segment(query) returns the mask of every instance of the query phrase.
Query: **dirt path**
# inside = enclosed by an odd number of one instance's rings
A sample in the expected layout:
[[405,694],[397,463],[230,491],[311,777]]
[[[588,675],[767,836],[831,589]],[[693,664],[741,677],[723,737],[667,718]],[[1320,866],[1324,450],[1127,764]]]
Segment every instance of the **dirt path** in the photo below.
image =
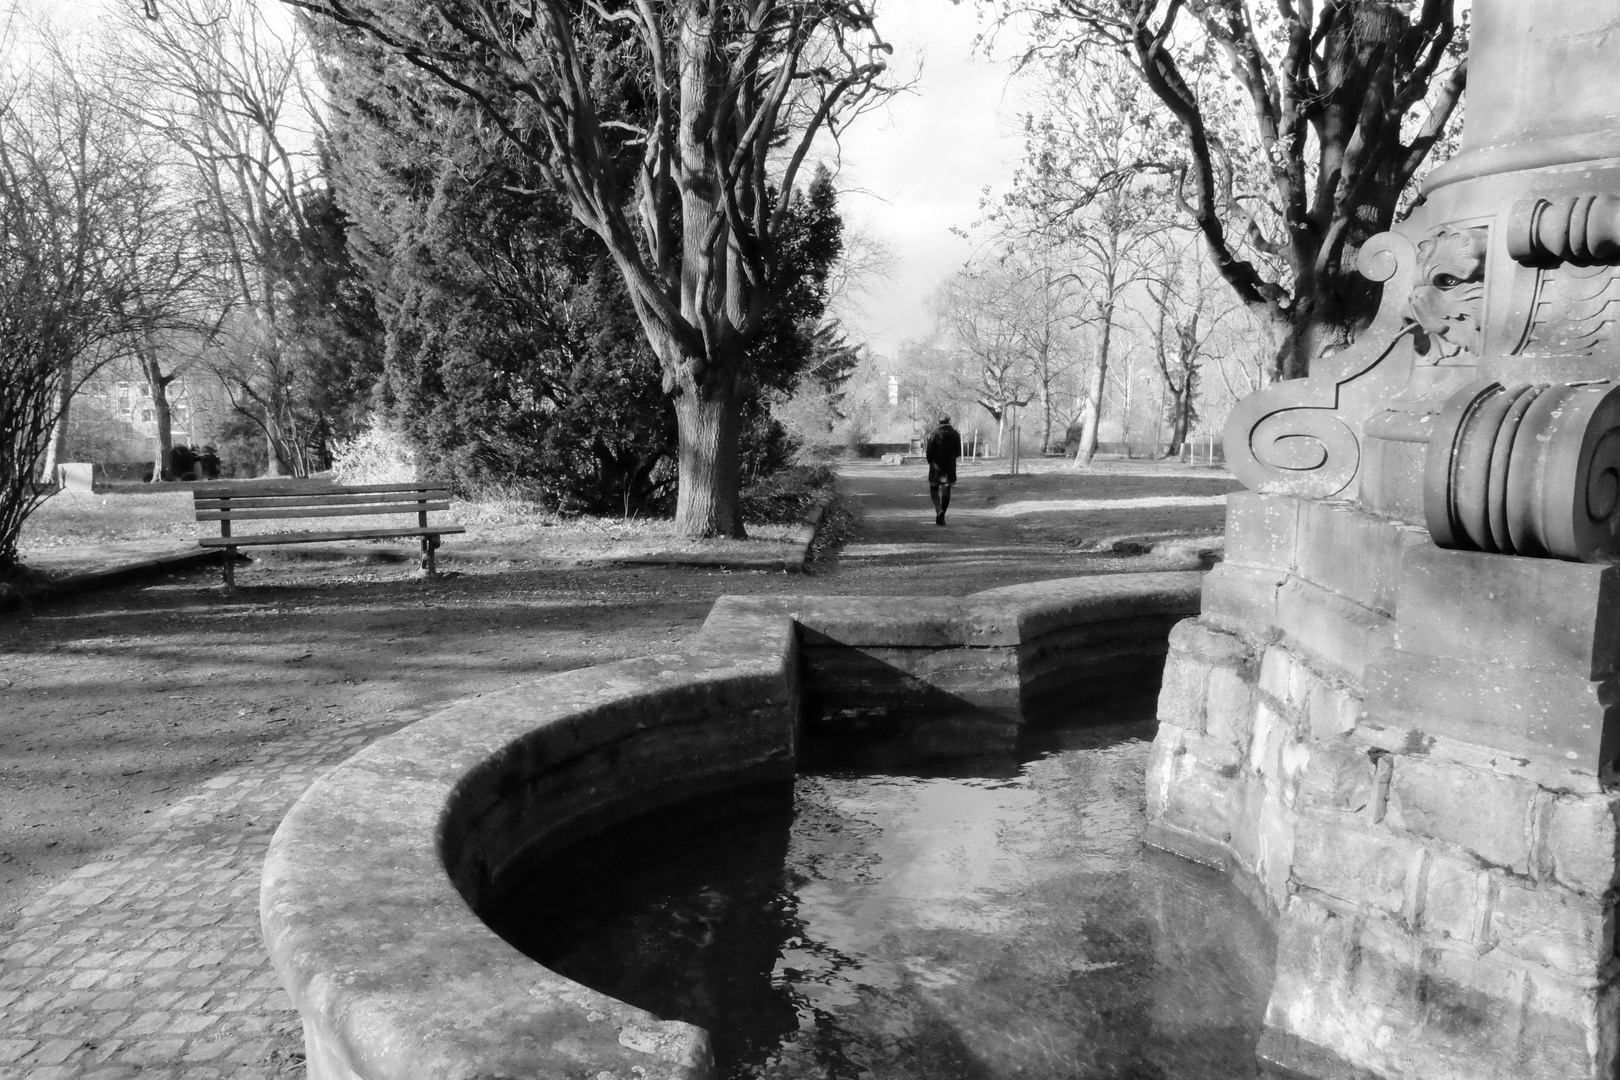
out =
[[840,475],[840,497],[859,525],[841,548],[835,570],[825,578],[832,592],[861,593],[963,594],[1016,583],[1137,568],[1114,557],[1113,545],[1168,536],[1207,537],[1221,533],[1224,526],[1224,495],[1240,486],[1224,474],[1204,469],[1121,465],[1081,475],[1053,469],[1014,477],[992,475],[992,466],[966,463],[960,467],[945,527],[935,527],[927,488],[920,469],[861,465],[846,468]]
[[[1061,474],[992,481],[981,469],[965,468],[946,528],[935,528],[919,469],[856,465],[842,477],[845,541],[802,576],[673,568],[592,568],[551,564],[522,550],[446,546],[445,577],[424,582],[408,566],[267,560],[241,572],[236,594],[223,594],[212,571],[198,571],[0,616],[0,940],[31,899],[151,825],[163,812],[245,762],[273,760],[278,748],[363,742],[448,702],[549,673],[677,647],[724,593],[959,594],[1015,582],[1150,567],[1150,561],[1085,550],[1117,537],[1170,532],[1199,536],[1219,532],[1225,510],[1211,499],[1236,485],[1220,474],[1123,469],[1080,479]],[[1075,509],[1074,500],[1104,500],[1101,510]],[[1165,505],[1178,496],[1203,502]]]

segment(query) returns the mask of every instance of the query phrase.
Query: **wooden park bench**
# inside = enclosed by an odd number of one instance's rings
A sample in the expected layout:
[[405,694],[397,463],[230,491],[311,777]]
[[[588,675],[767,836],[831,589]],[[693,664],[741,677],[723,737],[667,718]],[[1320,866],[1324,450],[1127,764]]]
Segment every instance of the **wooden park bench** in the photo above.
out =
[[[199,482],[192,491],[197,522],[219,522],[221,536],[198,538],[202,548],[224,548],[224,582],[233,588],[236,551],[239,547],[413,537],[420,537],[423,569],[430,575],[436,573],[435,556],[442,535],[466,532],[462,524],[428,524],[428,513],[449,510],[449,491],[429,484],[384,484],[339,486],[323,481]],[[415,525],[397,521],[379,522],[374,526],[313,531],[232,533],[232,522],[290,521],[317,518],[415,514]]]

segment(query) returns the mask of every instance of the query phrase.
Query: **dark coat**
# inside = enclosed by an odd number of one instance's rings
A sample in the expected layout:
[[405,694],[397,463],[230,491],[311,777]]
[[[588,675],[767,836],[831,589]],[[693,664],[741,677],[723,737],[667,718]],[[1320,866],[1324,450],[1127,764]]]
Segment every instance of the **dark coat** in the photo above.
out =
[[929,476],[931,485],[943,482],[955,483],[956,463],[962,452],[961,437],[957,430],[949,424],[940,424],[930,435],[926,444],[926,459],[930,467]]

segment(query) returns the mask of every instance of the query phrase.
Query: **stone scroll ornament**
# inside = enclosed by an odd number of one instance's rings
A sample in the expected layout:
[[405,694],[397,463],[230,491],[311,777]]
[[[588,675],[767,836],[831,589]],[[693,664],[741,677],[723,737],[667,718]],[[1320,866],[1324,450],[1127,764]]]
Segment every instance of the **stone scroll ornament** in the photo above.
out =
[[1526,265],[1555,265],[1566,262],[1581,266],[1612,262],[1620,253],[1620,196],[1604,193],[1527,198],[1516,202],[1508,218],[1508,252],[1514,260]]
[[1620,556],[1620,386],[1610,382],[1505,386],[1488,379],[1463,388],[1448,399],[1427,447],[1424,499],[1426,526],[1439,547],[1586,561],[1604,561]]
[[[1448,397],[1429,440],[1425,462],[1424,519],[1434,541],[1440,547],[1572,560],[1604,561],[1620,557],[1620,386],[1609,380],[1560,384],[1505,384],[1487,379],[1467,386]],[[1620,197],[1601,193],[1521,200],[1509,216],[1507,249],[1514,261],[1538,268],[1531,319],[1513,354],[1591,356],[1613,326],[1615,259],[1620,258]]]
[[1610,348],[1620,321],[1620,267],[1613,265],[1620,256],[1620,196],[1602,193],[1547,198],[1536,197],[1518,201],[1509,217],[1508,252],[1517,263],[1536,268],[1532,300],[1521,336],[1509,351],[1513,356],[1592,356]]
[[1373,237],[1360,249],[1356,269],[1370,280],[1384,283],[1384,300],[1375,319],[1354,345],[1317,363],[1319,374],[1274,385],[1245,397],[1232,409],[1224,434],[1228,467],[1242,484],[1255,491],[1309,498],[1331,498],[1352,484],[1360,464],[1359,427],[1377,403],[1393,395],[1405,380],[1405,370],[1380,373],[1380,367],[1401,340],[1416,331],[1405,310],[1405,301],[1411,296],[1418,269],[1418,252],[1412,241],[1398,233],[1386,232]]

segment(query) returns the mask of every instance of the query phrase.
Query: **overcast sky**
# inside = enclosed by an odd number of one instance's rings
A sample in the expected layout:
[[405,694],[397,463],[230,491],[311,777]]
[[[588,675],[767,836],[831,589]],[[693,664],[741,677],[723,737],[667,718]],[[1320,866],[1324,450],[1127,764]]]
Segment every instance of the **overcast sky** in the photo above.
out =
[[867,229],[890,242],[902,261],[898,274],[865,301],[864,328],[877,351],[892,356],[901,341],[926,336],[929,320],[925,304],[930,293],[974,252],[975,244],[951,234],[952,228],[969,229],[980,216],[979,203],[984,187],[1004,190],[1023,147],[1016,133],[1017,101],[1006,86],[1007,68],[974,54],[973,41],[981,28],[975,3],[954,4],[946,0],[879,0],[878,29],[896,48],[896,67],[915,73],[921,55],[921,77],[913,92],[896,98],[885,110],[862,117],[843,141],[840,208],[850,225]]

